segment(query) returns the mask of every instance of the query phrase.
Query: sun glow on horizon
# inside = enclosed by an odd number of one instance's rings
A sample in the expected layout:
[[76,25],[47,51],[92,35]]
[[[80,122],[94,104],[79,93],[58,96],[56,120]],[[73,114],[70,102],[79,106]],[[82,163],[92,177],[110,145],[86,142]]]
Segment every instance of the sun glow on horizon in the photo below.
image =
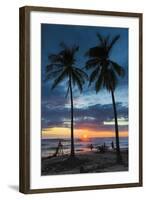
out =
[[[100,130],[98,131],[90,129],[84,128],[80,128],[82,129],[74,129],[74,137],[83,139],[85,140],[89,138],[100,137],[115,137],[115,132],[113,131],[106,131]],[[70,137],[70,132],[71,134],[70,128],[60,127],[54,127],[52,128],[48,128],[42,129],[42,138],[49,138],[49,137],[51,138],[56,137],[61,138],[59,137],[63,138],[66,138]],[[128,136],[128,132],[126,131],[119,131],[119,136],[122,137],[126,137]]]
[[83,138],[86,139],[88,138],[86,133],[85,135],[84,133]]

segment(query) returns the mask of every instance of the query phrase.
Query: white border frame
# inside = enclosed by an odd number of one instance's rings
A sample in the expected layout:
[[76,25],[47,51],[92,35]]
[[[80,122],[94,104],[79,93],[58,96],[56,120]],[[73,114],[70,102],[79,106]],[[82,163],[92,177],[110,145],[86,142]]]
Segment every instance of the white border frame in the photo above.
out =
[[[88,186],[86,185],[100,185],[130,183],[139,183],[139,19],[130,17],[104,16],[99,15],[77,14],[49,12],[44,12],[32,11],[30,14],[30,42],[31,40],[30,49],[30,90],[30,100],[31,98],[30,106],[31,110],[30,111],[31,115],[30,116],[30,164],[30,189],[58,188],[63,187]],[[100,173],[71,175],[65,175],[45,176],[41,176],[41,170],[40,149],[40,132],[41,128],[40,123],[40,94],[41,90],[40,89],[41,77],[40,73],[41,61],[41,46],[40,33],[41,23],[64,24],[84,25],[97,26],[120,27],[124,27],[129,28],[129,172]],[[62,182],[62,176],[64,177]]]

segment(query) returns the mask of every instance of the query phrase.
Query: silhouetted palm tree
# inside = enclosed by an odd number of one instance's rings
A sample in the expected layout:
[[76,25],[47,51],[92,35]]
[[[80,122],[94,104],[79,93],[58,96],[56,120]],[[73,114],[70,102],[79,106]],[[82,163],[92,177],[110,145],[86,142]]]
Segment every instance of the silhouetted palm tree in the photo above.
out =
[[95,89],[97,93],[101,88],[105,88],[111,93],[113,106],[114,115],[115,123],[116,146],[117,157],[117,161],[118,163],[122,162],[121,151],[120,153],[119,136],[118,124],[117,115],[116,104],[115,99],[114,92],[118,82],[118,77],[120,77],[124,76],[124,70],[119,64],[114,61],[110,59],[110,54],[115,43],[119,40],[120,36],[119,34],[111,39],[110,36],[104,37],[98,33],[97,32],[98,41],[99,39],[99,43],[98,45],[94,47],[89,49],[89,50],[86,54],[89,58],[89,59],[86,63],[86,69],[91,69],[92,71],[91,75],[90,76],[89,85],[94,82],[95,84]]
[[73,99],[73,86],[77,85],[77,86],[81,93],[82,92],[84,83],[86,78],[87,78],[87,74],[79,68],[76,65],[75,53],[79,50],[79,47],[75,45],[71,47],[67,47],[65,44],[61,43],[60,45],[62,49],[61,50],[58,54],[54,54],[49,56],[49,61],[50,59],[51,64],[47,65],[46,70],[46,79],[52,79],[53,81],[52,89],[54,89],[57,85],[61,83],[62,81],[67,80],[66,87],[67,85],[67,89],[66,98],[70,92],[71,113],[71,151],[70,156],[73,157],[75,156],[74,145],[74,118]]

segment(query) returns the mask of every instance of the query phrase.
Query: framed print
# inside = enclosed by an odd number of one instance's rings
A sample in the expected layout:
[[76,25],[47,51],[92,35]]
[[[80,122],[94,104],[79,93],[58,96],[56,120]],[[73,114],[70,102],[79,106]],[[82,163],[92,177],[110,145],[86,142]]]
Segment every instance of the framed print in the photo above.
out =
[[85,10],[41,7],[31,7],[27,6],[20,8],[20,192],[27,193],[55,192],[112,188],[142,186],[142,13],[137,13]]

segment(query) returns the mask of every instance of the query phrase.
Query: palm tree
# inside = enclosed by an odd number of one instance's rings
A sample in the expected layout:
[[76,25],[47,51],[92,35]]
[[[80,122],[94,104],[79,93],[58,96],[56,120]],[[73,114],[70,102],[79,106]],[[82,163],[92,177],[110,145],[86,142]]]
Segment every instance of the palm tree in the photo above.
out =
[[66,80],[67,80],[67,85],[66,83],[67,89],[66,98],[70,92],[71,115],[71,151],[70,156],[73,157],[75,156],[74,143],[74,122],[73,95],[73,86],[77,86],[80,92],[82,92],[83,88],[83,84],[85,83],[85,79],[87,78],[87,74],[75,65],[76,63],[75,55],[76,53],[79,49],[79,47],[75,45],[71,47],[68,47],[63,43],[60,44],[61,48],[61,51],[57,54],[53,54],[49,56],[49,61],[50,59],[51,64],[47,65],[46,68],[46,80],[51,79],[53,80],[52,89],[53,89],[57,86],[62,82]]
[[92,72],[90,76],[89,85],[91,85],[94,81],[95,85],[95,91],[97,92],[102,88],[106,88],[111,94],[113,106],[115,125],[116,144],[116,148],[117,162],[120,163],[122,162],[121,151],[120,153],[119,135],[116,105],[114,92],[118,83],[118,78],[124,76],[124,70],[119,64],[114,61],[110,59],[110,54],[115,44],[119,39],[120,35],[115,36],[111,40],[110,36],[104,37],[98,33],[97,34],[97,35],[99,42],[95,47],[89,49],[87,53],[86,54],[89,58],[89,59],[86,63],[86,69],[90,70],[91,68]]

